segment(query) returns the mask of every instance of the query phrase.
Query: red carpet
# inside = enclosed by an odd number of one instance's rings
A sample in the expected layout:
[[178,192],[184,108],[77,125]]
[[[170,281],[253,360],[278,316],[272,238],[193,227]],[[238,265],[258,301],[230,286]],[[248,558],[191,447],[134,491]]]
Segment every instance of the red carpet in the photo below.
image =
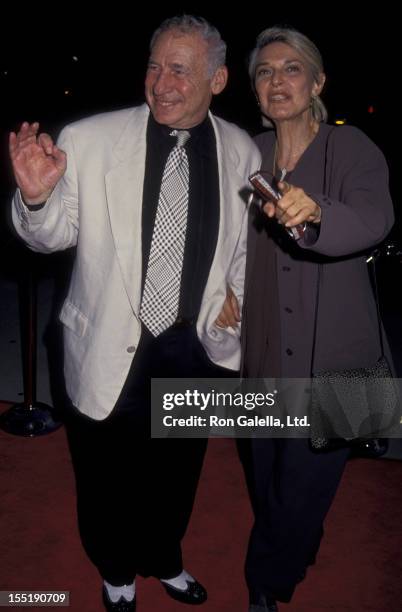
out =
[[[73,478],[63,429],[47,436],[33,439],[19,438],[0,431],[0,511],[1,521],[0,544],[0,590],[70,590],[70,611],[75,612],[102,612],[99,577],[82,552],[77,532]],[[360,459],[349,463],[334,505],[327,520],[325,536],[315,567],[309,570],[307,578],[299,587],[291,604],[280,606],[281,612],[323,612],[329,610],[357,612],[400,612],[402,606],[402,462]],[[247,594],[243,578],[243,563],[247,539],[252,519],[240,465],[237,459],[233,442],[229,440],[211,440],[191,524],[184,546],[186,566],[209,590],[209,601],[198,609],[208,612],[247,612]],[[158,581],[137,579],[138,612],[183,612],[191,608],[168,599]]]

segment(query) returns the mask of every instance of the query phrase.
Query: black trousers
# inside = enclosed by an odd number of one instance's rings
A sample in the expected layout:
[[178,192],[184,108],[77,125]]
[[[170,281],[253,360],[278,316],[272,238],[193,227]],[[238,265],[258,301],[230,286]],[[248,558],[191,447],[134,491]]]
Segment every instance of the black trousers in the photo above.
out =
[[256,439],[251,441],[252,448],[253,474],[252,492],[255,520],[250,539],[246,562],[246,580],[251,593],[261,593],[284,602],[290,601],[296,585],[302,573],[308,565],[314,562],[323,531],[323,522],[333,500],[349,454],[348,448],[324,454],[314,453],[309,448],[308,439]]
[[95,421],[81,414],[73,407],[66,421],[67,431],[76,480],[78,520],[82,542],[88,556],[97,567],[102,577],[115,586],[130,583],[137,574],[169,578],[181,573],[182,567],[181,543],[190,517],[207,445],[207,439],[150,439],[150,376],[200,377],[228,376],[231,371],[216,366],[209,361],[198,339],[194,326],[185,325],[168,329],[156,339],[144,332],[124,387],[111,415],[103,421]]

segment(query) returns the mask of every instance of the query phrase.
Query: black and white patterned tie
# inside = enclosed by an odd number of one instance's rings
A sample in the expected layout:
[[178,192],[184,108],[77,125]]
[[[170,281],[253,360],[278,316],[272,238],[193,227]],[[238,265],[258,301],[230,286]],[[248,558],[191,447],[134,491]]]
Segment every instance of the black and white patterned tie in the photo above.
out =
[[156,336],[169,327],[177,319],[180,293],[180,288],[187,223],[189,183],[189,168],[188,159],[184,146],[190,136],[190,132],[183,130],[175,130],[169,135],[177,137],[177,142],[171,151],[167,159],[162,179],[145,281],[139,316],[151,333]]

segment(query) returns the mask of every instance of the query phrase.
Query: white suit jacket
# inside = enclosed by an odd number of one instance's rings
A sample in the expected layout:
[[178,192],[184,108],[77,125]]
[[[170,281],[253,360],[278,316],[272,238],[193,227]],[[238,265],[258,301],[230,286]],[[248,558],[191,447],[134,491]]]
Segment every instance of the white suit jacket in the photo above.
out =
[[[145,106],[94,116],[69,125],[60,134],[57,145],[67,153],[67,169],[44,207],[37,211],[29,211],[24,205],[18,190],[13,200],[13,221],[17,232],[33,250],[46,253],[77,245],[77,250],[69,292],[60,314],[64,329],[65,375],[67,391],[74,405],[82,412],[98,420],[106,418],[113,408],[127,376],[141,333],[141,324],[138,316],[141,296],[142,255],[141,236],[142,197],[146,150],[146,133],[149,109]],[[260,154],[247,134],[232,124],[210,115],[216,138],[219,173],[220,203],[220,224],[215,254],[203,295],[197,326],[197,333],[211,360],[224,367],[238,368],[240,357],[239,331],[218,329],[214,323],[225,299],[227,282],[231,285],[241,301],[243,290],[247,225],[245,204],[238,192],[248,184],[248,175],[260,167]]]

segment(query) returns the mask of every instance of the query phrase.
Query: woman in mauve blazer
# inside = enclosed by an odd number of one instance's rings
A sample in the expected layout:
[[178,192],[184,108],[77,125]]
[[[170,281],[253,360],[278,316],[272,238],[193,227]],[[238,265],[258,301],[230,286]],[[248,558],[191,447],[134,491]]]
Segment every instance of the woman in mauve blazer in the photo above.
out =
[[[367,252],[387,236],[395,220],[388,185],[388,172],[384,157],[374,143],[357,128],[326,125],[326,112],[320,97],[325,78],[319,51],[304,35],[291,29],[276,27],[261,32],[250,60],[250,75],[263,117],[272,129],[256,137],[262,156],[262,169],[274,174],[282,197],[276,206],[268,202],[261,211],[256,207],[251,209],[243,318],[243,373],[249,378],[309,378],[311,373],[324,369],[340,369],[373,366],[381,356],[378,316],[366,262]],[[337,489],[348,455],[346,448],[326,453],[313,453],[307,437],[298,439],[258,438],[252,440],[255,521],[250,540],[246,565],[246,577],[250,592],[250,612],[277,610],[276,600],[289,601],[298,582],[304,577],[307,566],[314,561],[322,535],[323,522]],[[305,224],[305,230],[299,241],[290,237],[286,229]],[[316,316],[318,280],[319,284],[318,312]]]

